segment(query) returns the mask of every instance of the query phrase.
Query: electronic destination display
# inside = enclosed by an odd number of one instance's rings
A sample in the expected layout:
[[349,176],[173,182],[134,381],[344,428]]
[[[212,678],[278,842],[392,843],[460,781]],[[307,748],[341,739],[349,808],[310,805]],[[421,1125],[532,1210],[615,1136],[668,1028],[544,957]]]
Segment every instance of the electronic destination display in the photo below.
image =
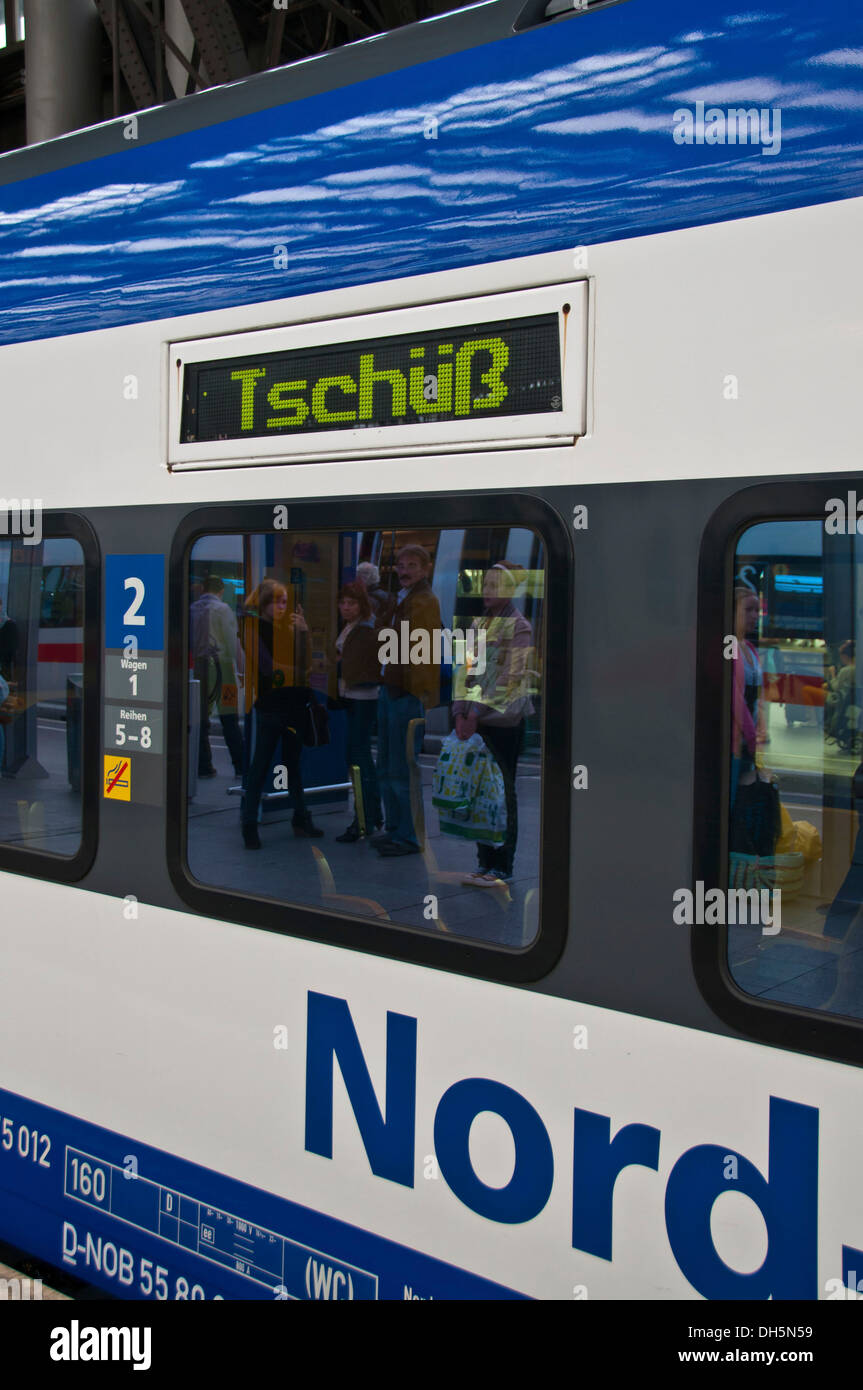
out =
[[185,365],[180,443],[315,434],[326,431],[544,414],[562,410],[561,356],[557,313],[512,320],[468,325],[444,331],[415,333],[330,346],[274,352]]

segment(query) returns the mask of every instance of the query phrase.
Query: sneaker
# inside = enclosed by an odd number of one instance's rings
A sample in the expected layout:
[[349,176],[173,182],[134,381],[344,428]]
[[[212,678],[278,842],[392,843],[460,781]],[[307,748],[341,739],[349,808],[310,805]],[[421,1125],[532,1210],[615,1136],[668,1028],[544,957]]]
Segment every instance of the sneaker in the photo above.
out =
[[398,857],[422,853],[420,846],[408,843],[393,840],[387,843],[384,843],[378,846],[378,852],[381,857]]
[[482,871],[465,877],[462,881],[465,884],[485,888],[496,886],[502,882],[501,878],[495,871]]
[[393,833],[385,830],[369,838],[369,843],[376,848],[380,848],[380,846],[393,843]]
[[340,835],[335,837],[337,843],[354,843],[360,839],[362,833],[359,828],[358,824],[355,822],[348,826],[344,832]]
[[293,835],[303,838],[318,838],[324,835],[324,831],[315,826],[310,815],[305,816],[302,820],[292,821]]

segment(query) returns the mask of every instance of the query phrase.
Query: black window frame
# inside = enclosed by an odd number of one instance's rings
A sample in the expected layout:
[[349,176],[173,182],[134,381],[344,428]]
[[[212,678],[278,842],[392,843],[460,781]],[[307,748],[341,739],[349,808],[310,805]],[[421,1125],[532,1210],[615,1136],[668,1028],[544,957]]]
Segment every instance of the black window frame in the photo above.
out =
[[[732,663],[723,658],[723,638],[734,631],[733,584],[737,546],[743,533],[759,523],[827,519],[826,502],[860,487],[853,473],[831,477],[785,477],[736,492],[715,511],[704,530],[699,561],[693,843],[693,885],[701,879],[706,888],[728,888],[728,843],[732,694]],[[754,996],[741,989],[731,974],[727,957],[727,927],[696,926],[691,927],[691,953],[696,982],[709,1005],[721,1019],[745,1036],[780,1047],[843,1062],[863,1064],[863,1021]]]
[[[183,616],[170,630],[168,649],[167,759],[167,855],[170,877],[182,901],[201,914],[306,939],[501,982],[526,984],[547,974],[559,958],[566,939],[569,911],[571,667],[572,663],[573,553],[568,529],[557,511],[534,495],[515,492],[507,496],[481,493],[451,496],[427,494],[308,501],[279,498],[253,503],[215,505],[191,510],[176,529],[169,560],[169,611]],[[187,862],[187,819],[188,751],[187,728],[188,573],[192,545],[197,538],[215,534],[262,533],[273,529],[274,507],[288,505],[291,531],[450,529],[509,525],[538,532],[545,546],[544,630],[545,638],[542,725],[540,927],[532,944],[518,949],[392,924],[204,885],[192,875]]]
[[83,556],[84,584],[83,670],[84,674],[81,757],[81,838],[78,850],[70,857],[0,840],[0,870],[62,883],[78,882],[87,874],[95,861],[99,832],[98,813],[101,797],[101,756],[100,711],[102,676],[101,622],[102,618],[101,550],[95,531],[87,520],[79,514],[65,511],[43,512],[42,539],[73,539],[80,544]]

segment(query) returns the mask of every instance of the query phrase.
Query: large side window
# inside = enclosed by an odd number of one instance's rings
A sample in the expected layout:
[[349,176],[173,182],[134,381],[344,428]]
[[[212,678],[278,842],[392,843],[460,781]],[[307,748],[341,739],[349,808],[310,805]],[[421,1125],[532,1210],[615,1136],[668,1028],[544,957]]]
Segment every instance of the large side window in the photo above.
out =
[[6,515],[17,520],[0,539],[0,848],[0,862],[5,867],[20,868],[59,877],[73,877],[86,868],[96,837],[92,818],[85,827],[85,802],[93,777],[85,765],[86,730],[96,713],[95,667],[93,661],[97,572],[94,545],[87,528],[77,519],[48,518],[26,510]]
[[863,1020],[863,708],[857,655],[863,621],[863,538],[839,534],[822,519],[765,521],[743,531],[735,551],[733,606],[737,657],[732,663],[728,886],[762,895],[770,921],[729,922],[728,962],[737,986],[758,998]]
[[[320,526],[197,534],[186,547],[183,580],[189,628],[183,672],[189,688],[186,746],[190,793],[185,820],[185,871],[195,885],[298,910],[331,913],[389,931],[399,927],[431,938],[523,953],[537,943],[544,903],[542,822],[547,760],[549,554],[542,532],[526,525],[381,525],[354,530]],[[264,924],[290,929],[297,920],[271,911]],[[558,618],[564,613],[566,582],[560,582]],[[566,636],[557,648],[565,662]]]

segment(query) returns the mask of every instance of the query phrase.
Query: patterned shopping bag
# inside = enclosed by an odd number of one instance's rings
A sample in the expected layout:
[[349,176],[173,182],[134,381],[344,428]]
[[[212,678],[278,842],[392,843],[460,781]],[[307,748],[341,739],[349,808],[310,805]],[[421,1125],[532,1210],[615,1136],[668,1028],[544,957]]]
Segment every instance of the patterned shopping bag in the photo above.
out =
[[504,780],[496,761],[480,735],[476,734],[463,741],[453,732],[443,742],[433,776],[432,804],[439,811],[440,833],[490,845],[502,845],[506,834],[506,801]]

